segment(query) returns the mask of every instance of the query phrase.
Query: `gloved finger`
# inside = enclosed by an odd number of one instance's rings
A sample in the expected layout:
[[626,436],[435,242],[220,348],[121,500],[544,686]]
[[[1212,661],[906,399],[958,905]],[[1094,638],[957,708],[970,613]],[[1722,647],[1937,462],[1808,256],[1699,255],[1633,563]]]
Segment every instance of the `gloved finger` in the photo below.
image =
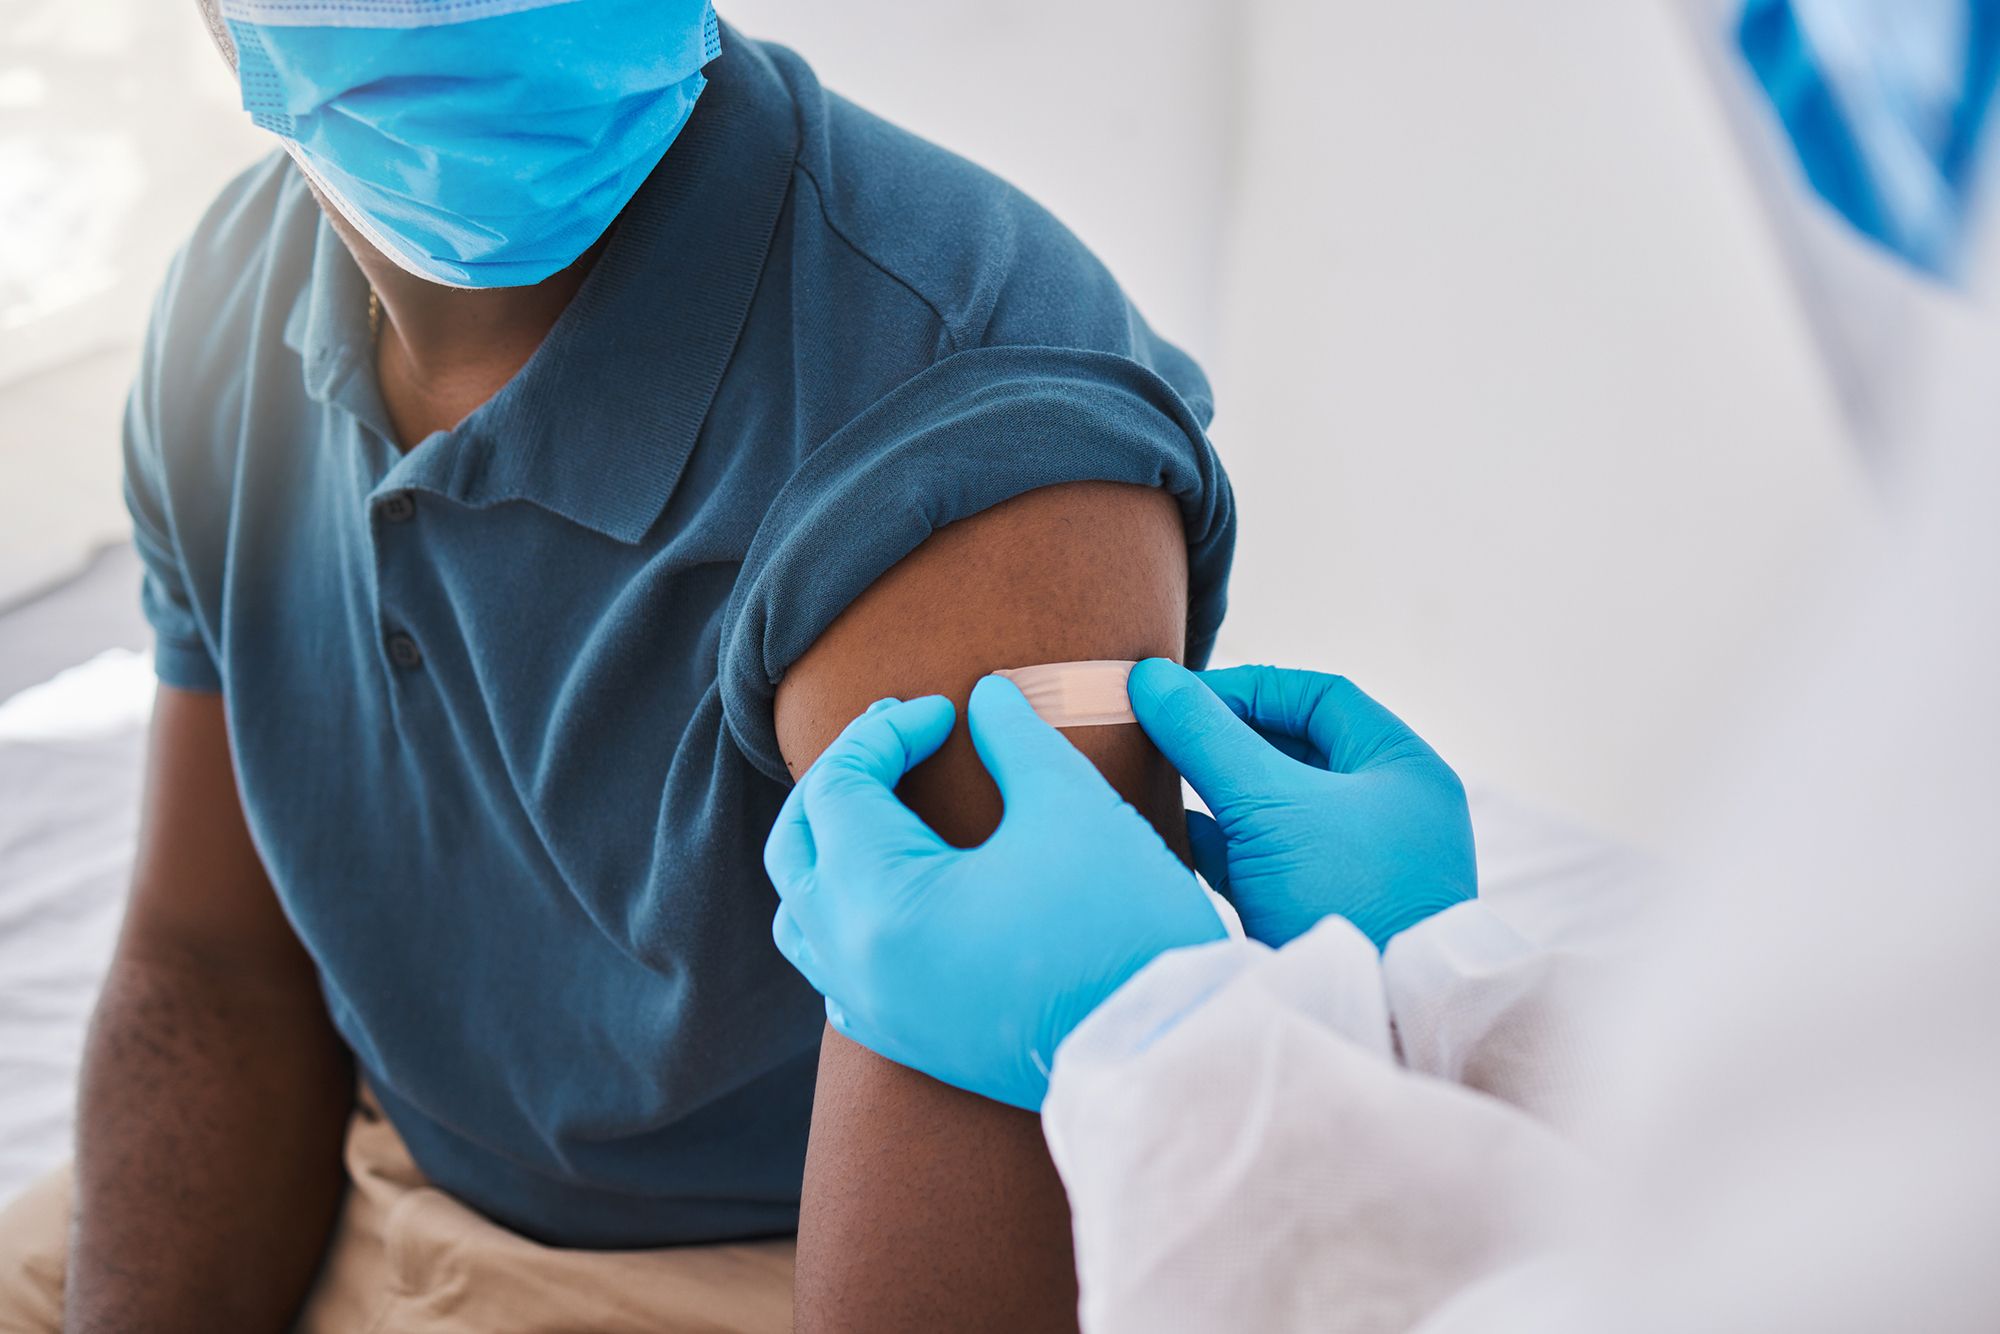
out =
[[1226,897],[1228,893],[1228,855],[1227,840],[1216,821],[1206,813],[1189,810],[1184,813],[1193,861],[1196,870],[1212,889]]
[[1038,797],[1051,798],[1070,804],[1088,797],[1107,799],[1112,805],[1122,801],[1093,764],[1035,712],[1015,683],[1000,676],[987,676],[976,683],[968,707],[969,728],[976,750],[1000,791],[1004,807],[1003,820]]
[[1430,750],[1402,721],[1344,677],[1322,673],[1264,666],[1245,666],[1201,673],[1200,677],[1233,712],[1261,731],[1309,741],[1316,766],[1337,773],[1350,774],[1418,750]]
[[[928,696],[869,711],[854,720],[815,762],[799,785],[819,864],[863,865],[897,857],[949,848],[894,794],[894,787],[911,767],[932,755],[948,737],[956,720],[955,708],[945,696]],[[823,877],[847,883],[851,876]]]
[[[846,726],[850,728],[863,719],[869,718],[905,702],[894,696],[886,696],[871,703]],[[793,788],[795,792],[803,785],[803,774]],[[826,758],[824,750],[819,759]],[[809,774],[813,766],[808,766],[807,773]],[[815,759],[814,766],[819,762]]]
[[765,869],[782,900],[802,885],[813,868],[816,858],[815,844],[804,804],[802,784],[795,784],[785,800],[765,844],[763,856]]
[[823,967],[808,938],[782,904],[773,921],[773,939],[782,954],[816,991],[827,997],[829,983],[839,979],[838,970],[830,974]]
[[1215,813],[1227,819],[1227,811],[1243,799],[1256,799],[1270,791],[1290,761],[1273,749],[1194,674],[1163,658],[1140,661],[1128,679],[1128,692],[1135,715],[1150,738]]
[[907,1059],[906,1054],[897,1051],[873,1026],[860,1021],[840,1002],[830,995],[825,1000],[825,1010],[829,1025],[840,1035],[895,1063],[917,1068]]
[[824,765],[853,764],[858,760],[871,769],[877,769],[892,786],[907,769],[929,757],[948,735],[956,715],[949,699],[938,694],[905,701],[892,696],[879,699],[853,718],[807,770],[808,774]]
[[813,981],[815,962],[810,946],[803,931],[786,904],[781,903],[773,919],[772,933],[773,941],[779,951],[809,982]]
[[[764,862],[768,875],[782,900],[807,884],[818,855],[805,802],[805,783],[803,779],[788,793],[765,844]],[[849,727],[850,731],[860,721],[874,717],[902,702],[893,696],[873,702]]]
[[839,1035],[873,1052],[884,1059],[908,1068],[922,1070],[922,1063],[912,1058],[912,1053],[903,1050],[872,1024],[859,1020],[830,995],[826,1000],[825,1010],[829,1026]]

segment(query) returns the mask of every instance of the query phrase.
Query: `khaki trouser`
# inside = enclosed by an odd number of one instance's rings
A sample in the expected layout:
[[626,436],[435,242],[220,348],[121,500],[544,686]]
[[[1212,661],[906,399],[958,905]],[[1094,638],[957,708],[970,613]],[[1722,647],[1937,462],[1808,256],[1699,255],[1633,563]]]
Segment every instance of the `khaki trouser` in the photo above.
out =
[[[623,1252],[560,1250],[540,1245],[489,1221],[425,1181],[391,1124],[365,1095],[350,1124],[345,1157],[351,1184],[323,1269],[301,1311],[294,1334],[736,1334],[789,1334],[795,1242],[788,1239]],[[71,1204],[71,1174],[67,1166],[45,1177],[0,1214],[0,1334],[59,1334]]]

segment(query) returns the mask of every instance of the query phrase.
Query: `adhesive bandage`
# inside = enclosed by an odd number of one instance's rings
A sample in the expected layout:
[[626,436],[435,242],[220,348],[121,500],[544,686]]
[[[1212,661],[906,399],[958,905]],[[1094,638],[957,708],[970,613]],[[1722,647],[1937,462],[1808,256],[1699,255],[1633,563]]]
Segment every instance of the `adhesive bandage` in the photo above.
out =
[[1056,728],[1136,723],[1127,692],[1127,679],[1136,662],[1117,659],[1047,664],[1000,670],[996,674],[1014,682],[1041,718]]

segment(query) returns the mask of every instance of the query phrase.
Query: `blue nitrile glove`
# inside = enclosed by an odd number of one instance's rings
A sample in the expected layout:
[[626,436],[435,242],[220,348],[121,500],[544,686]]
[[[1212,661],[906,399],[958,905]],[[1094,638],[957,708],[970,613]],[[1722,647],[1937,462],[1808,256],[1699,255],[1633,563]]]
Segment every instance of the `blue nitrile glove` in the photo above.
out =
[[1163,659],[1150,659],[1135,667],[1127,685],[1134,712],[1148,734],[1214,813],[1214,819],[1191,811],[1187,820],[1197,868],[1210,885],[1236,906],[1249,936],[1277,948],[1332,914],[1347,918],[1380,947],[1403,929],[1478,892],[1473,837],[1463,786],[1451,768],[1401,721],[1342,677],[1268,667],[1241,667],[1195,674]]
[[1037,716],[1011,681],[987,676],[973,690],[969,711],[973,743],[1000,790],[1006,809],[997,831],[977,849],[956,849],[937,836],[892,791],[906,771],[938,750],[955,724],[955,709],[945,697],[880,701],[845,729],[790,792],[765,848],[765,865],[782,899],[772,931],[780,950],[824,996],[833,1029],[889,1059],[958,1087],[1030,1110],[1040,1109],[1055,1048],[1101,1001],[1161,951],[1223,939],[1225,932],[1207,896],[1149,823],[1115,792],[1083,755]]

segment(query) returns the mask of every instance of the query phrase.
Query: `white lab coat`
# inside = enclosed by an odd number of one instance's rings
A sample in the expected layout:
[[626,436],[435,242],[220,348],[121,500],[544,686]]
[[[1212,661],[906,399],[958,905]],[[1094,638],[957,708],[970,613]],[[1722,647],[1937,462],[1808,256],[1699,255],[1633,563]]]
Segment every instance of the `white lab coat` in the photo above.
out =
[[[1059,1049],[1043,1123],[1073,1208],[1086,1331],[1417,1331],[1421,1334],[1856,1334],[2000,1331],[2000,234],[1991,205],[1964,291],[1950,292],[1896,269],[1799,197],[1786,236],[1840,379],[1871,437],[1894,535],[1848,578],[1832,628],[1806,642],[1715,773],[1714,816],[1674,904],[1639,957],[1594,928],[1587,895],[1563,899],[1572,921],[1517,931],[1491,903],[1464,904],[1395,939],[1381,961],[1351,927],[1332,921],[1276,953],[1234,941],[1165,957],[1134,978]],[[1722,0],[1686,0],[1705,39],[1719,41]],[[1999,125],[1989,132],[1988,194],[2000,189]]]
[[[1073,1205],[1084,1327],[1089,1333],[1221,1331],[1687,1331],[1840,1334],[1906,1329],[1942,1334],[2000,1329],[2000,413],[1968,422],[1911,505],[1911,536],[1866,594],[1856,628],[1815,655],[1834,666],[1789,695],[1753,763],[1731,782],[1699,876],[1653,961],[1615,969],[1638,980],[1636,1002],[1614,1005],[1593,988],[1590,955],[1528,943],[1480,903],[1463,904],[1394,940],[1382,960],[1348,924],[1333,919],[1279,952],[1233,941],[1163,957],[1122,988],[1059,1049],[1043,1123]],[[1589,1093],[1596,1072],[1613,1086],[1602,1099]]]
[[[1964,335],[1931,352],[1929,427],[1892,491],[1894,548],[1851,582],[1843,624],[1808,644],[1717,779],[1714,821],[1658,944],[1644,961],[1525,939],[1484,904],[1464,904],[1395,939],[1379,964],[1363,938],[1336,920],[1276,952],[1233,941],[1162,958],[1133,979],[1059,1049],[1043,1123],[1073,1205],[1084,1324],[1088,1331],[1419,1331],[1423,1334],[1658,1332],[1860,1334],[1903,1329],[1939,1334],[2000,1330],[2000,328],[1991,299],[1967,299]],[[1613,994],[1590,982],[1596,963],[1625,979]]]
[[1048,1140],[1072,1200],[1085,1329],[1093,1334],[1145,1331],[1402,1331],[1473,1281],[1553,1245],[1592,1169],[1556,1127],[1575,1128],[1588,1102],[1592,1036],[1577,1022],[1596,983],[1588,954],[1533,945],[1483,903],[1466,902],[1395,938],[1384,957],[1348,922],[1334,917],[1279,951],[1237,940],[1171,954],[1143,971],[1077,1029],[1059,1051],[1043,1116]]

